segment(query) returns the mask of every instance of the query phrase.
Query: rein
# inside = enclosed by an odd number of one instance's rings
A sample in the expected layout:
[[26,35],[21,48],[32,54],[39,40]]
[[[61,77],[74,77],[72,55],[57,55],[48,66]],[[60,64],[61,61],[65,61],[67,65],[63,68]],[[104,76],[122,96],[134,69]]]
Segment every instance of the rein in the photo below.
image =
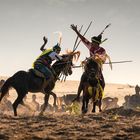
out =
[[62,62],[58,64],[54,64],[56,65],[58,65],[67,64],[71,62],[72,61],[68,61],[66,62]]

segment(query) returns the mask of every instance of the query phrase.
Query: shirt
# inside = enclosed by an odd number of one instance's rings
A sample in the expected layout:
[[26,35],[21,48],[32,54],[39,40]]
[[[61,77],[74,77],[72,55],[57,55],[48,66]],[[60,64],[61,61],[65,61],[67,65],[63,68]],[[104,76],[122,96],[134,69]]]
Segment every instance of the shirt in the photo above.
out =
[[51,61],[55,60],[58,61],[64,59],[62,57],[55,52],[51,52],[48,56],[53,60]]
[[49,66],[50,66],[50,65],[52,62],[54,60],[59,61],[57,60],[62,60],[63,58],[58,54],[51,49],[47,49],[43,51],[41,55],[37,58],[33,65],[33,68],[36,62],[36,64],[38,63],[45,64],[43,65]]
[[102,60],[104,63],[106,59],[106,52],[104,48],[99,46],[98,47],[96,46],[85,38],[85,37],[80,34],[79,33],[79,38],[80,36],[81,40],[84,44],[89,50],[90,52],[90,56],[98,56],[98,58]]

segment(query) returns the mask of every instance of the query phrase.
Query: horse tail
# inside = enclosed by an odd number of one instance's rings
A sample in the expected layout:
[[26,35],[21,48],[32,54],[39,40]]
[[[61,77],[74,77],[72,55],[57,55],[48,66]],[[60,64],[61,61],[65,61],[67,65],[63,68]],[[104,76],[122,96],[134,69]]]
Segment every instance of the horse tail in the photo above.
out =
[[0,101],[1,103],[2,98],[8,93],[9,89],[11,86],[11,82],[12,78],[11,77],[7,79],[1,89]]

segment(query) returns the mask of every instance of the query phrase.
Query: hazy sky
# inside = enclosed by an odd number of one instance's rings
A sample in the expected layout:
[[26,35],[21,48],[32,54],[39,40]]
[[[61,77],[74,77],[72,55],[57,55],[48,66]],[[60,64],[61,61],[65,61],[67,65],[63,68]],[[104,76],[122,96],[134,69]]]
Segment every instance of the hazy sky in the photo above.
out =
[[[108,41],[104,42],[102,45],[110,56],[112,61],[132,60],[134,61],[130,63],[116,64],[113,65],[113,70],[111,71],[108,65],[104,65],[103,74],[104,72],[105,81],[108,83],[113,83],[134,84],[132,85],[140,84],[140,47],[139,43],[140,35],[140,0],[0,0],[0,53],[1,51],[0,60],[0,76],[11,76],[16,72],[20,70],[27,70],[31,67],[33,62],[38,56],[41,53],[40,48],[43,42],[42,38],[45,34],[49,41],[46,47],[49,47],[57,43],[58,35],[52,33],[57,31],[61,31],[63,35],[62,44],[62,53],[67,49],[72,49],[75,41],[76,35],[74,31],[70,27],[71,24],[76,24],[79,28],[82,24],[83,26],[82,34],[85,31],[90,21],[94,21],[86,35],[89,40],[94,35],[98,35],[107,24],[111,22],[111,27],[106,30],[102,38],[108,38]],[[88,50],[81,42],[77,50],[81,50],[81,55],[79,61],[75,64],[78,65],[85,57],[89,56]],[[80,80],[82,72],[81,68],[77,69],[74,69],[74,74],[67,79],[76,80]]]

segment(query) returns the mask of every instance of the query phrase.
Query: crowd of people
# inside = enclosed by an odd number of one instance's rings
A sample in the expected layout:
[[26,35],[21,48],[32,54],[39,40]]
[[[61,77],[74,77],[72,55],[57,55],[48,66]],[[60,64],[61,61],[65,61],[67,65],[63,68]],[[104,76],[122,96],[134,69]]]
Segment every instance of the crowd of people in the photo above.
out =
[[125,98],[125,101],[123,105],[125,108],[131,108],[135,109],[140,107],[140,88],[138,84],[135,86],[135,95],[134,93],[131,97],[130,95],[125,96],[124,100]]

